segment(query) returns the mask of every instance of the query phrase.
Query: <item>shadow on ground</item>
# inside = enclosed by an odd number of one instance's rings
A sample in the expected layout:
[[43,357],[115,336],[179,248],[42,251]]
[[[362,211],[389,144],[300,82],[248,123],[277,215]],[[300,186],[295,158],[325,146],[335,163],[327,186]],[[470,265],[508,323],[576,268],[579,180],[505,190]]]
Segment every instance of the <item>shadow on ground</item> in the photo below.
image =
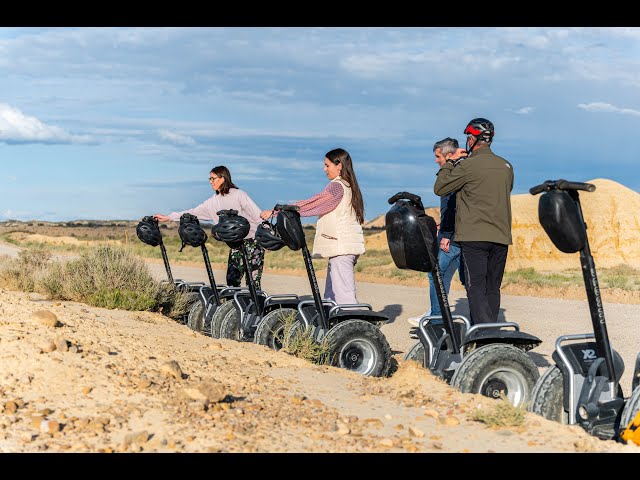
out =
[[385,306],[380,313],[384,314],[389,318],[388,323],[392,323],[402,314],[403,310],[403,306],[399,304],[391,304]]

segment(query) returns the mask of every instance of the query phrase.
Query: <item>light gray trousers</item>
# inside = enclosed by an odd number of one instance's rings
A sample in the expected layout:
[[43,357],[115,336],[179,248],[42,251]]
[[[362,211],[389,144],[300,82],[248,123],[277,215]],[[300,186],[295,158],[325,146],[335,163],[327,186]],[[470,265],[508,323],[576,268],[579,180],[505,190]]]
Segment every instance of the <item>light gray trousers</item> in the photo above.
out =
[[355,266],[359,256],[357,255],[350,254],[346,255],[340,255],[329,258],[324,297],[326,299],[333,300],[338,304],[355,304],[359,303],[356,297],[355,274]]

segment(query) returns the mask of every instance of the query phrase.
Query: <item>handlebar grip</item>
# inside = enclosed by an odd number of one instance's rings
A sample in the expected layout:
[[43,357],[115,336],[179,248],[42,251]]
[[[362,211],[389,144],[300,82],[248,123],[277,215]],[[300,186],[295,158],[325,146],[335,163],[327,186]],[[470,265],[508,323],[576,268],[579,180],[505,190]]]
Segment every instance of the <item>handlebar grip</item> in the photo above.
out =
[[531,187],[529,190],[530,194],[535,195],[536,195],[544,191],[548,190],[548,185],[545,181],[545,183]]
[[581,190],[589,192],[595,191],[596,187],[594,184],[579,182],[574,182],[561,179],[556,182],[558,189],[567,190]]
[[156,225],[158,225],[158,220],[153,216],[146,216],[142,218],[141,222],[148,223],[153,223]]

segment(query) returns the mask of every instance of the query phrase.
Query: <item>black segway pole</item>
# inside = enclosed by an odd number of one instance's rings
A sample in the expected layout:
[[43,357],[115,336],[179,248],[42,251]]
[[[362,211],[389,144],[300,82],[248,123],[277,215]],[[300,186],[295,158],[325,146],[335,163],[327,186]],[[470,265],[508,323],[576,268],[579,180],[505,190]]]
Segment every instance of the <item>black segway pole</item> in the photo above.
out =
[[166,249],[162,240],[160,240],[159,246],[161,251],[165,267],[168,277],[170,283],[174,285],[174,281],[170,267],[167,254]]
[[204,243],[201,247],[204,260],[207,271],[208,276],[213,293],[213,295],[216,305],[221,305],[219,294],[211,266],[210,261],[208,254],[208,251]]
[[328,329],[328,324],[325,313],[323,301],[320,295],[320,292],[310,253],[305,239],[302,248],[303,257],[308,276],[310,283],[315,305],[319,316],[322,328],[324,330]]
[[[607,330],[602,300],[593,257],[590,251],[589,241],[587,236],[584,247],[580,251],[580,259],[585,287],[589,306],[595,338],[599,356],[605,359],[608,377],[611,382],[615,382],[615,370],[612,351]],[[576,190],[567,190],[576,203],[579,216],[582,223],[587,228],[584,218],[578,194]]]
[[458,354],[460,350],[458,339],[454,332],[454,325],[443,280],[441,271],[438,263],[436,260],[432,273],[432,277],[437,294],[438,301],[443,319],[447,330],[451,340],[451,350],[453,354]]
[[249,267],[248,254],[244,241],[242,241],[240,248],[247,277],[247,284],[253,301],[256,307],[257,316],[261,318],[263,312],[261,303],[259,302],[254,280],[253,279],[252,273]]

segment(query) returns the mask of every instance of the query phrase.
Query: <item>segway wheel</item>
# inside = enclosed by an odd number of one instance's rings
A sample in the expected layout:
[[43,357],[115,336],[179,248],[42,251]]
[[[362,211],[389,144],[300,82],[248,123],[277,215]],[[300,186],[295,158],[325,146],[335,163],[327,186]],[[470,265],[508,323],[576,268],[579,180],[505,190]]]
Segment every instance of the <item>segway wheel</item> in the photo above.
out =
[[218,307],[214,313],[211,320],[211,334],[212,338],[220,338],[220,329],[221,323],[227,313],[236,308],[235,302],[231,301],[227,301]]
[[188,314],[187,321],[187,326],[193,330],[197,332],[203,332],[204,325],[204,313],[203,306],[201,301],[196,301],[191,307]]
[[626,403],[621,416],[620,426],[621,430],[626,429],[635,418],[640,411],[640,384],[633,391]]
[[188,316],[191,309],[195,303],[199,303],[199,297],[198,293],[184,291],[183,293],[187,296],[185,297],[186,309],[186,313],[180,317],[180,323],[184,324],[188,324]]
[[237,308],[233,308],[224,316],[220,323],[219,339],[230,339],[240,341],[241,337],[240,326],[240,313]]
[[556,365],[552,365],[546,370],[536,383],[532,392],[529,410],[547,419],[564,424],[569,424],[569,414],[564,408],[564,394],[563,375],[560,369]]
[[453,375],[451,385],[464,393],[474,393],[497,399],[504,395],[509,403],[518,407],[527,405],[531,398],[531,394],[535,384],[539,377],[538,368],[526,352],[510,344],[490,344],[478,348],[465,356]]
[[403,359],[408,361],[411,360],[418,362],[421,366],[425,366],[426,355],[425,354],[425,349],[422,342],[418,341],[407,353]]
[[284,337],[288,325],[293,326],[293,322],[298,322],[298,311],[291,308],[278,308],[270,312],[263,317],[257,327],[254,337],[254,342],[258,344],[267,346],[272,349],[277,351],[282,349],[285,340]]
[[359,373],[365,376],[382,377],[387,376],[391,365],[391,348],[386,338],[379,328],[363,320],[355,319],[340,322],[328,331],[325,338],[330,347],[329,357],[332,365]]

